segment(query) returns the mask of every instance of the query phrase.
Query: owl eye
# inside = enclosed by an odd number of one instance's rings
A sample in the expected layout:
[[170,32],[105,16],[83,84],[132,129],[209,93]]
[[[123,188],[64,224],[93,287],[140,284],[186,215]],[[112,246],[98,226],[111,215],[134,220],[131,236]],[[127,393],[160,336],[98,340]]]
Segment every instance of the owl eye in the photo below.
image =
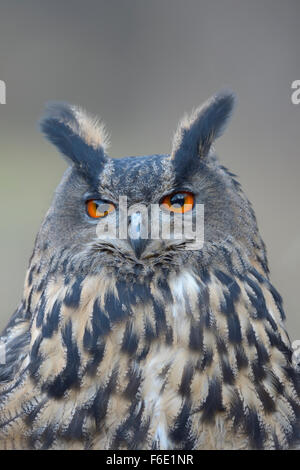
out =
[[162,207],[167,209],[172,212],[180,213],[184,213],[189,211],[193,208],[194,202],[194,196],[192,193],[188,192],[178,192],[165,196],[161,202]]
[[93,200],[88,200],[86,203],[86,207],[88,215],[92,218],[100,218],[104,217],[115,210],[115,208],[114,204],[107,202],[104,201],[100,199],[91,199]]

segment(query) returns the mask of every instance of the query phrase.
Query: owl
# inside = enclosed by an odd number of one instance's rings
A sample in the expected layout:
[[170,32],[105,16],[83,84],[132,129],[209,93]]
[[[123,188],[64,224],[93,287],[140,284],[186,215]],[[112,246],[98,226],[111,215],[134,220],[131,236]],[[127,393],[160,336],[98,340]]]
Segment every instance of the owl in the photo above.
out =
[[[26,277],[22,302],[2,334],[1,341],[5,348],[5,361],[0,367],[0,447],[4,449],[101,449],[127,450],[254,449],[287,449],[299,447],[300,427],[300,375],[292,360],[292,348],[284,324],[285,316],[280,295],[270,282],[265,246],[258,231],[255,214],[234,175],[218,162],[213,145],[222,134],[234,105],[234,94],[224,91],[216,95],[181,121],[175,134],[170,153],[114,159],[107,155],[107,135],[103,124],[78,107],[62,103],[51,103],[41,123],[42,132],[58,149],[69,164],[38,234]],[[202,241],[195,242],[191,232],[174,230],[187,221],[195,228],[197,208],[202,208]]]

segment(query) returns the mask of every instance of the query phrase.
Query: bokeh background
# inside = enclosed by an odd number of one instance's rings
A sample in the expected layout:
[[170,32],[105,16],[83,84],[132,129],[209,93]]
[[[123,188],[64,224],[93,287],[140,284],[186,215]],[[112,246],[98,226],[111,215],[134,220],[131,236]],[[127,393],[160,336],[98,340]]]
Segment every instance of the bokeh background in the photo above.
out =
[[268,248],[272,280],[283,296],[288,319],[288,328],[292,339],[300,339],[299,278],[300,251],[299,188],[300,165],[299,144],[300,107],[291,103],[291,83],[300,78],[300,0],[18,0],[0,0],[0,78],[7,84],[7,104],[0,104],[0,297],[1,301],[0,327],[4,326],[21,298],[25,272],[36,233],[66,166],[53,147],[48,144],[37,131],[36,123],[47,100],[63,100],[81,105],[104,119],[112,135],[111,155],[116,156],[169,152],[171,139],[179,118],[221,88],[228,87],[237,93],[238,107],[228,130],[216,146],[223,163],[237,174],[256,212],[260,229]]

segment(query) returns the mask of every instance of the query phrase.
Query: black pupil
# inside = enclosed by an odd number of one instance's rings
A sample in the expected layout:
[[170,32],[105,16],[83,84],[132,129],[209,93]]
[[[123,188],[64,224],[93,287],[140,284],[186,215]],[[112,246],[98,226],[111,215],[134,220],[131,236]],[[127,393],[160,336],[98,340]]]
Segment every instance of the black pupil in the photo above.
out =
[[179,193],[178,193],[174,195],[170,198],[170,201],[171,205],[175,208],[179,208],[184,206],[185,202],[185,194]]
[[100,213],[105,213],[109,211],[109,204],[106,203],[102,201],[97,200],[99,201],[95,201],[96,206],[97,208],[97,212]]

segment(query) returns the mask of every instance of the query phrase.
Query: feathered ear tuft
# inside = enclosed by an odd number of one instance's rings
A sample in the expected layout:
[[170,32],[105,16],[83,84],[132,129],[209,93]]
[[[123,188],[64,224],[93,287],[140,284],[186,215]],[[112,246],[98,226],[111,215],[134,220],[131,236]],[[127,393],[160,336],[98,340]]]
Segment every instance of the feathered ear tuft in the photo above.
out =
[[91,117],[80,108],[66,103],[58,102],[52,102],[47,104],[45,116],[40,120],[40,128],[45,135],[62,153],[66,157],[68,162],[74,164],[78,169],[83,171],[91,176],[95,176],[103,165],[106,160],[105,151],[108,145],[108,137],[104,125],[100,123],[97,119]]
[[200,107],[196,109],[190,117],[186,116],[180,123],[174,137],[171,158],[177,163],[183,164],[183,159],[186,163],[192,158],[198,157],[203,158],[208,154],[214,140],[221,136],[225,128],[234,106],[235,96],[230,92],[221,92],[207,101]]

